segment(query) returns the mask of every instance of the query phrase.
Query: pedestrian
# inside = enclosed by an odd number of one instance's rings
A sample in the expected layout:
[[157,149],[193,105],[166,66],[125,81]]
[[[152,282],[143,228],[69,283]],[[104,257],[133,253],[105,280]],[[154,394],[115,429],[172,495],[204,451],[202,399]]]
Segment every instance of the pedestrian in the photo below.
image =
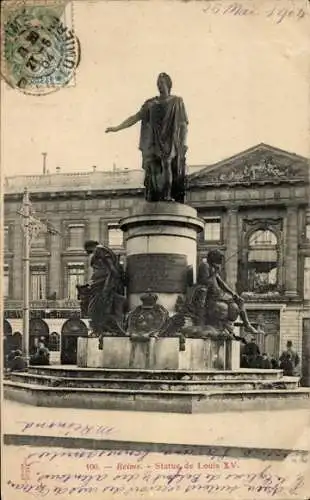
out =
[[16,354],[16,350],[11,350],[7,357],[7,369],[10,370],[12,366],[12,363],[14,359]]
[[261,368],[264,369],[271,369],[272,367],[271,361],[267,353],[265,351],[262,355],[261,362]]
[[18,371],[22,372],[26,370],[27,368],[27,364],[23,357],[22,358],[22,353],[20,350],[16,350],[15,353],[14,357],[11,363],[11,371]]
[[258,358],[260,355],[260,351],[258,346],[256,342],[256,338],[254,335],[251,339],[251,341],[246,344],[243,351],[243,355],[246,357],[248,366],[250,368],[257,368],[257,364]]
[[30,364],[33,365],[38,365],[43,366],[48,365],[50,364],[49,359],[50,355],[48,349],[44,347],[39,347],[37,351],[30,359]]
[[294,374],[294,367],[293,360],[290,354],[286,351],[284,351],[281,356],[280,359],[280,369],[284,370],[283,371],[283,375],[286,376],[293,376]]
[[279,367],[279,362],[274,355],[273,357],[272,355],[270,362],[271,360],[271,368],[274,369],[278,369]]
[[281,363],[285,365],[287,367],[289,363],[293,366],[288,370],[293,373],[291,374],[294,375],[298,375],[300,362],[299,357],[297,353],[293,348],[293,342],[289,340],[286,345],[287,349],[283,351],[281,355],[279,360],[280,362],[280,369],[281,367]]

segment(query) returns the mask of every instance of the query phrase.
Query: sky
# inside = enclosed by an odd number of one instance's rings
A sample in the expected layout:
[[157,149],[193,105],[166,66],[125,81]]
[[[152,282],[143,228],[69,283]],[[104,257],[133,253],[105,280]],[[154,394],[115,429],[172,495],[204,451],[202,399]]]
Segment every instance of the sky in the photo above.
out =
[[[156,94],[156,80],[158,73],[165,71],[172,76],[174,93],[183,97],[189,118],[188,148],[188,165],[211,164],[262,142],[299,154],[310,157],[309,122],[310,16],[309,1],[247,1],[238,3],[242,9],[253,9],[256,14],[237,15],[234,3],[227,0],[221,2],[139,1],[73,1],[74,30],[81,43],[82,57],[77,72],[75,85],[45,96],[28,96],[10,87],[2,81],[1,131],[2,153],[2,168],[5,175],[38,174],[42,172],[42,152],[47,152],[47,167],[52,174],[58,166],[64,172],[90,171],[95,164],[98,170],[111,170],[114,163],[117,168],[137,169],[141,167],[140,153],[138,149],[139,125],[116,134],[105,134],[106,127],[117,124],[138,110],[146,99]],[[279,22],[285,11],[292,13]]]

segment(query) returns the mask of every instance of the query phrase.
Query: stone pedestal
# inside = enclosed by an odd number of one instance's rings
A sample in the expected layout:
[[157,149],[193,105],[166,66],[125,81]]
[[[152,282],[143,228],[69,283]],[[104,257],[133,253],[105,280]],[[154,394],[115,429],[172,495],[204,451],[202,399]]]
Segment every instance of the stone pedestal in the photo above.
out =
[[128,290],[129,307],[132,309],[140,304],[140,295],[148,291],[158,294],[158,303],[164,306],[172,315],[178,295],[186,293],[188,266],[192,266],[195,280],[196,268],[197,242],[197,233],[203,229],[205,223],[197,217],[197,211],[189,206],[171,202],[159,202],[155,203],[141,202],[133,209],[131,215],[120,221],[120,227],[124,232],[127,260]]
[[214,369],[221,370],[234,370],[240,368],[240,347],[239,342],[225,339],[221,340],[208,338],[206,339],[186,339],[186,349],[180,355],[179,368],[186,370],[210,370]]
[[157,339],[151,338],[145,341],[140,341],[132,340],[128,337],[110,337],[108,336],[103,338],[103,349],[99,351],[99,343],[98,338],[78,338],[78,348],[77,367],[86,367],[130,369],[178,369],[179,365],[179,338],[165,338]]
[[78,337],[77,354],[77,366],[79,367],[98,368],[102,367],[103,359],[103,351],[98,348],[99,345],[98,338],[92,337]]
[[227,342],[226,347],[226,364],[225,369],[232,370],[236,370],[240,369],[240,342],[238,341],[232,341],[234,340]]
[[197,233],[203,229],[205,223],[198,218],[196,210],[188,206],[172,202],[161,202],[153,203],[143,202],[136,205],[129,216],[120,221],[120,226],[124,233],[126,252],[127,297],[130,306],[125,329],[122,336],[105,335],[102,340],[102,350],[99,350],[99,338],[79,339],[77,364],[81,367],[113,369],[160,370],[188,370],[192,371],[217,370],[233,370],[239,368],[239,343],[223,337],[193,338],[186,338],[185,345],[180,343],[179,333],[184,323],[184,317],[176,307],[178,297],[185,295],[192,283],[196,281]]
[[131,348],[130,341],[129,337],[104,337],[102,345],[102,362],[101,367],[106,368],[130,368],[129,363]]
[[239,342],[225,339],[186,339],[185,351],[179,351],[179,338],[152,338],[142,341],[133,340],[128,337],[108,337],[103,338],[103,349],[99,350],[98,338],[78,338],[78,355],[77,366],[84,367],[131,369],[172,370],[191,370],[195,371],[212,370],[235,370],[239,369],[240,349]]

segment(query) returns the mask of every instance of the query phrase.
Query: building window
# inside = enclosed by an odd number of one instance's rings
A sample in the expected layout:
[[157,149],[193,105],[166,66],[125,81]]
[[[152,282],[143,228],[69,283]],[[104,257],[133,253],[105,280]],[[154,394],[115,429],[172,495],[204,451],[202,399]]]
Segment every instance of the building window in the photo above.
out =
[[221,240],[221,219],[219,218],[205,218],[204,236],[204,240],[210,242],[220,242]]
[[278,280],[278,242],[276,234],[269,229],[265,230],[255,230],[250,236],[248,242],[248,255],[247,272],[248,290],[257,293],[265,293],[277,290]]
[[69,248],[74,249],[83,249],[85,240],[85,228],[83,224],[73,224],[75,225],[70,225],[68,228],[68,244]]
[[306,300],[310,300],[310,257],[305,257],[304,262],[304,299]]
[[116,224],[110,223],[112,224],[108,224],[108,243],[109,247],[119,247],[123,246],[123,233],[122,231],[117,224]]
[[71,264],[68,264],[68,275],[67,298],[70,299],[77,299],[77,285],[81,285],[84,284],[85,280],[85,267],[83,263],[75,263]]
[[60,335],[56,332],[52,332],[49,337],[48,346],[49,350],[52,351],[60,351]]
[[42,232],[39,232],[36,236],[32,238],[31,243],[31,247],[45,249],[46,247],[46,233]]
[[14,333],[12,337],[12,346],[11,344],[12,350],[21,350],[22,348],[22,334],[19,332],[14,332]]
[[7,226],[4,227],[3,245],[4,251],[8,251],[10,250],[9,237],[9,227]]
[[46,300],[47,273],[45,265],[38,265],[36,266],[31,266],[30,271],[30,296],[31,300]]
[[3,296],[4,298],[8,298],[9,296],[9,267],[8,265],[4,265],[3,276]]

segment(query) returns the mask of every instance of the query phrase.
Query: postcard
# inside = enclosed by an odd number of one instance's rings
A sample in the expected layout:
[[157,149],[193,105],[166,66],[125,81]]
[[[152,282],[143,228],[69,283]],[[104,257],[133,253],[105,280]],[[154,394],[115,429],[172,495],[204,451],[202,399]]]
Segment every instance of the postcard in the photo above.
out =
[[2,2],[1,31],[1,281],[0,285],[2,324],[1,359],[1,492],[3,500],[51,499],[176,499],[305,500],[310,498],[310,259],[309,115],[310,5],[306,0],[203,0],[199,1],[163,0],[7,0]]

